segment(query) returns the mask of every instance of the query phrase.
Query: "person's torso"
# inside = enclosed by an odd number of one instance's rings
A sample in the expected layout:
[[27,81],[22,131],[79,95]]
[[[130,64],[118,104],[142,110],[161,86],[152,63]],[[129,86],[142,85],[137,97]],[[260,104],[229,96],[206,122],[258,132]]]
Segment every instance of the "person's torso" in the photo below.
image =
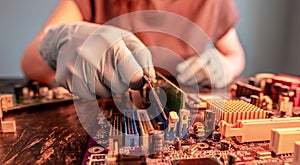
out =
[[222,5],[221,3],[217,3],[218,0],[210,1],[212,0],[199,0],[191,2],[187,2],[186,0],[90,0],[91,6],[91,13],[87,19],[89,21],[101,24],[110,24],[133,32],[151,51],[154,65],[158,68],[162,68],[169,71],[170,73],[175,74],[174,70],[177,64],[189,57],[201,53],[207,45],[208,43],[212,43],[218,39],[222,32],[219,32],[218,28],[219,24],[218,20],[220,12],[218,5]]

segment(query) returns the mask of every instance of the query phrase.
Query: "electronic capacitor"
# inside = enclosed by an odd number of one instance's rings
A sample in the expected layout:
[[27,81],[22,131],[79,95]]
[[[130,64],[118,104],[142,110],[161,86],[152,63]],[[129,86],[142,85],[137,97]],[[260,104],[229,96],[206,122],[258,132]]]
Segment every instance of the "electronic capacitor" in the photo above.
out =
[[280,83],[275,83],[273,86],[272,90],[272,94],[271,99],[272,99],[274,103],[278,103],[280,93],[282,84]]
[[22,94],[23,85],[19,84],[18,84],[14,85],[13,89],[14,87],[14,93],[17,101],[18,103],[18,101],[23,99],[23,92]]
[[266,95],[270,96],[271,95],[272,83],[272,79],[268,79],[267,81],[266,79],[265,85],[263,91],[264,95]]
[[221,140],[220,145],[220,150],[228,150],[230,146],[230,142],[229,142],[226,140]]
[[221,138],[221,133],[216,131],[215,130],[212,134],[212,140],[215,142],[219,142]]
[[205,133],[207,137],[211,137],[212,132],[215,130],[215,111],[213,110],[206,110],[204,115],[205,115],[204,121]]
[[182,146],[181,141],[179,137],[175,137],[174,142],[174,146],[176,150],[181,150],[182,148]]
[[255,86],[255,81],[256,81],[255,77],[250,77],[248,80],[248,84],[251,84],[249,85]]
[[260,107],[259,104],[260,106],[260,101],[258,96],[256,95],[251,95],[250,98],[250,103],[253,105]]

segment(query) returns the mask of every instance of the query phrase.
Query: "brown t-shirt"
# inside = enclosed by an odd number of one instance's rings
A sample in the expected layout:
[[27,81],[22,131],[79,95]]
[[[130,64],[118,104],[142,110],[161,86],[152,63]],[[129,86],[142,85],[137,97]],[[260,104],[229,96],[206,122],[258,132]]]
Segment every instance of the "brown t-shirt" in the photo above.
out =
[[176,64],[193,55],[201,53],[206,45],[208,38],[213,44],[224,35],[231,28],[235,26],[239,15],[232,0],[75,0],[82,14],[85,21],[102,24],[109,24],[134,32],[137,36],[151,51],[153,59],[154,65],[168,70],[172,73]]

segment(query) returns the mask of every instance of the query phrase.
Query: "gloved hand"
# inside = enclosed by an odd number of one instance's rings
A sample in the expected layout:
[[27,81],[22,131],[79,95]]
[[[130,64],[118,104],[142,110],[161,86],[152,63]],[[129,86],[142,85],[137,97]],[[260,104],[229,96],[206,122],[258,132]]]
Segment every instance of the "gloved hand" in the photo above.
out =
[[191,86],[194,85],[198,85],[209,86],[213,88],[222,88],[229,84],[233,80],[234,76],[229,70],[229,64],[226,58],[215,48],[207,49],[203,54],[193,56],[184,61],[180,63],[176,66],[177,77],[177,81],[182,84]]
[[46,29],[46,33],[40,44],[39,50],[41,55],[46,61],[56,72],[56,81],[71,92],[85,99],[94,99],[96,95],[105,98],[109,97],[113,94],[125,92],[129,87],[135,89],[143,88],[143,75],[145,74],[154,79],[155,75],[150,52],[140,40],[133,34],[125,30],[115,27],[107,25],[101,25],[84,22],[74,23],[54,25]]

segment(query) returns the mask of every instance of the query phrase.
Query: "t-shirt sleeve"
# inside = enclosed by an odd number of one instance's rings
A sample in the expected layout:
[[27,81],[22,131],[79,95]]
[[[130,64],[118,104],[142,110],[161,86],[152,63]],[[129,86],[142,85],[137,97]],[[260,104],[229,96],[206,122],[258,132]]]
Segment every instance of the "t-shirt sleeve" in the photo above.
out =
[[216,40],[217,40],[223,37],[231,28],[235,27],[235,26],[239,19],[239,13],[235,5],[233,0],[219,0],[219,10],[218,14],[219,14],[217,22],[216,35]]
[[[192,6],[197,6],[197,4],[202,6],[200,12],[199,9],[193,10],[190,9],[191,5],[184,0],[180,0],[182,6],[186,8],[185,10],[177,8],[170,8],[171,12],[180,14],[197,23],[211,38],[214,42],[218,40],[224,36],[229,30],[235,26],[239,18],[239,13],[234,3],[234,0],[200,0]],[[123,1],[101,0],[74,0],[78,6],[83,16],[84,21],[99,23],[104,23],[109,20],[121,14],[120,8],[127,8],[127,3],[117,3]],[[140,8],[140,10],[146,10],[150,9],[150,5],[142,5],[138,2],[136,5],[141,5],[139,6],[135,6],[135,8]],[[198,20],[193,18],[196,18],[195,14],[200,15]],[[160,10],[160,5],[156,7]],[[150,1],[155,2],[157,1],[151,0]],[[128,11],[132,11],[129,8]]]

